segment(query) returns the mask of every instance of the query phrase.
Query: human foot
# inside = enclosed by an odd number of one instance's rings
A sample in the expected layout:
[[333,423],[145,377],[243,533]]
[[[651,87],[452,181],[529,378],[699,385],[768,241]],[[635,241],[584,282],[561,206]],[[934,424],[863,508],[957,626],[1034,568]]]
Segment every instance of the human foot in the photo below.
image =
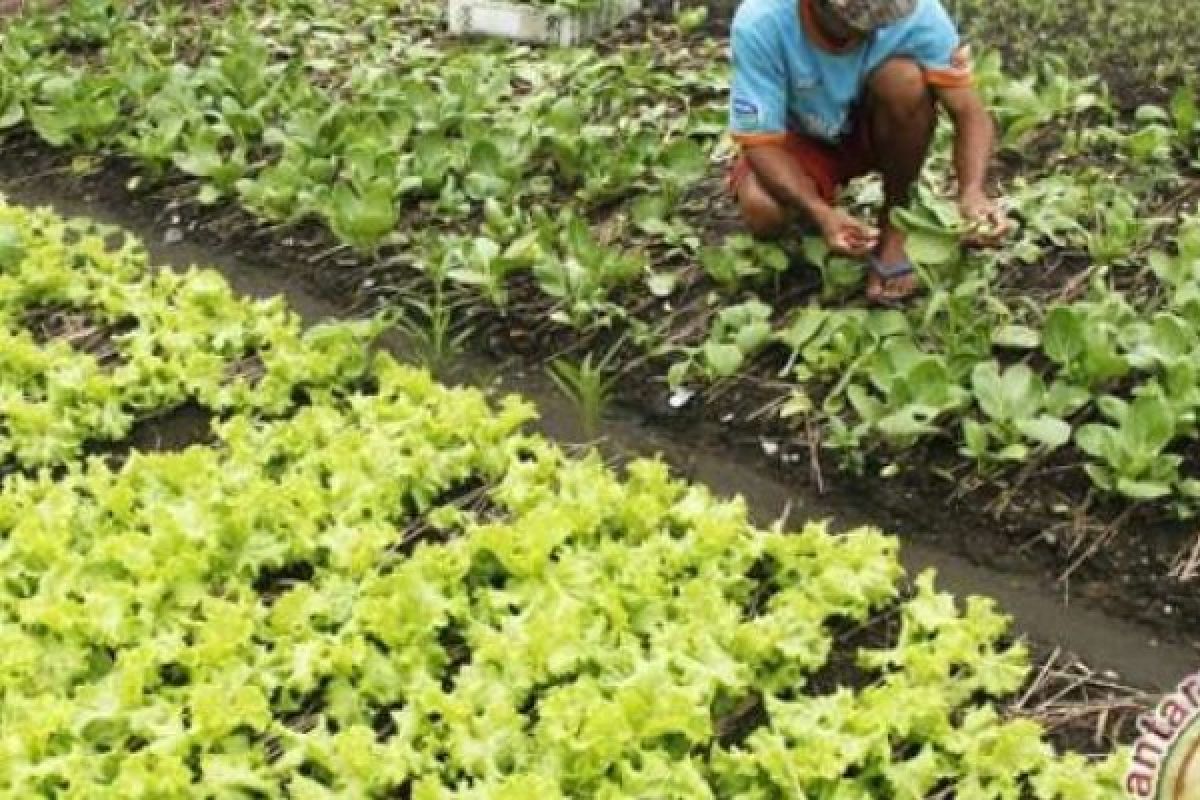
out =
[[908,299],[916,293],[918,286],[915,270],[904,249],[904,237],[902,232],[888,224],[882,234],[878,251],[867,260],[868,271],[866,295],[869,302],[875,305],[896,305]]
[[873,305],[888,306],[900,305],[915,294],[917,288],[915,270],[912,264],[906,257],[894,262],[885,262],[873,255],[868,260],[867,300]]

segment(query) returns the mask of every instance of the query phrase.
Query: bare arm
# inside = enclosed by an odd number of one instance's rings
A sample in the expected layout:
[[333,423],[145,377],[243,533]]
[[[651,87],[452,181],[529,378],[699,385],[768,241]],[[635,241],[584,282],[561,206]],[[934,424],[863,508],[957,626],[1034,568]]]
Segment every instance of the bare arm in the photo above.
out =
[[986,185],[987,175],[995,140],[995,127],[992,118],[979,95],[972,86],[936,88],[937,97],[950,116],[955,130],[954,160],[959,186],[959,205],[964,216],[982,227],[973,244],[995,244],[1009,231],[1011,224],[997,204],[988,197]]
[[815,181],[802,169],[798,167],[794,158],[778,143],[764,142],[744,148],[744,153],[760,185],[785,209],[801,211],[820,230],[832,252],[844,255],[861,257],[867,255],[878,242],[878,231],[828,203],[822,196]]
[[985,186],[988,167],[993,151],[995,134],[993,121],[977,92],[969,87],[941,88],[936,90],[940,102],[949,114],[955,128],[954,159],[961,195],[986,194]]

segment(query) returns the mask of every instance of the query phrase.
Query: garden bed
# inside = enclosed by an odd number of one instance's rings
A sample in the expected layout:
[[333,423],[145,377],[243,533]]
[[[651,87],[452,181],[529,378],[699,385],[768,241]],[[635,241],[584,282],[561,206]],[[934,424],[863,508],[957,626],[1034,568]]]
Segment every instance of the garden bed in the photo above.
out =
[[[1180,566],[1179,557],[1195,539],[1195,526],[1145,509],[1131,513],[1121,503],[1094,499],[1095,506],[1062,514],[1049,509],[1072,499],[1072,486],[1026,475],[1024,490],[1018,497],[1005,486],[982,481],[959,482],[963,468],[955,453],[933,445],[902,456],[913,467],[892,478],[842,473],[826,454],[815,452],[776,419],[753,414],[779,397],[765,369],[759,382],[724,385],[715,399],[700,398],[681,411],[669,406],[669,390],[659,381],[661,366],[650,363],[621,377],[621,404],[681,437],[694,437],[702,421],[709,441],[714,439],[771,465],[781,480],[842,498],[848,506],[869,509],[871,518],[891,520],[895,529],[986,566],[1015,573],[1040,575],[1044,586],[1056,586],[1066,599],[1145,623],[1170,640],[1198,642],[1194,620],[1200,618],[1200,599],[1191,580],[1163,579]],[[191,187],[185,184],[143,197],[124,188],[134,173],[118,160],[85,179],[70,175],[70,155],[51,152],[31,139],[24,147],[12,145],[3,180],[20,182],[28,175],[45,175],[35,181],[62,196],[85,192],[109,207],[129,206],[159,235],[186,230],[188,238],[227,248],[250,261],[272,264],[311,286],[315,293],[351,313],[379,307],[379,287],[403,285],[409,276],[382,271],[377,261],[338,251],[336,239],[320,227],[282,231],[263,229],[252,216],[227,208],[203,209],[189,202]],[[563,355],[561,330],[539,327],[536,299],[530,297],[531,309],[521,316],[487,314],[486,308],[473,310],[475,341],[498,355],[539,360]],[[585,352],[586,346],[574,342],[567,351]],[[1102,536],[1103,547],[1087,551]],[[1069,581],[1058,581],[1069,568]]]
[[[23,465],[0,482],[0,606],[7,657],[0,689],[13,756],[0,771],[0,788],[18,797],[53,797],[65,790],[135,797],[143,793],[398,796],[449,798],[627,796],[666,791],[677,797],[824,791],[835,785],[865,793],[947,794],[972,787],[1058,798],[1080,789],[1090,798],[1119,797],[1132,720],[1147,698],[1052,652],[1038,670],[991,601],[976,596],[961,602],[936,587],[932,572],[906,580],[892,538],[864,528],[834,536],[814,523],[793,532],[755,528],[742,504],[673,478],[661,462],[640,460],[616,472],[594,455],[570,456],[524,427],[533,411],[518,398],[491,401],[475,389],[451,389],[371,348],[361,326],[330,322],[313,329],[354,369],[329,371],[332,360],[291,362],[297,400],[285,407],[247,402],[214,412],[185,405],[160,422],[183,436],[159,437],[151,413],[124,439],[136,449],[107,461],[58,452],[55,471]],[[134,310],[167,319],[197,308],[287,308],[280,300],[240,298],[213,272],[151,269],[138,240],[108,225],[0,204],[4,233],[2,330],[20,337],[32,302],[64,297],[89,310],[141,297]],[[177,323],[146,324],[113,337],[113,346],[136,354],[146,341],[178,332]],[[216,312],[191,330],[217,341],[238,329]],[[64,416],[86,412],[96,398],[85,392],[53,398]],[[157,301],[142,298],[145,286],[179,281],[189,290]],[[26,391],[4,374],[5,402]],[[279,353],[263,356],[267,383]]]
[[[684,474],[692,475],[726,495],[745,494],[764,525],[790,513],[801,519],[814,516],[833,518],[842,527],[883,522],[906,538],[905,564],[913,572],[935,566],[949,586],[960,592],[982,591],[1001,600],[1015,616],[1020,629],[1050,652],[1058,643],[1094,664],[1114,669],[1139,686],[1166,688],[1191,667],[1196,650],[1169,644],[1172,639],[1190,640],[1185,628],[1162,627],[1172,616],[1155,614],[1142,595],[1127,592],[1098,606],[1131,622],[1084,609],[1098,604],[1073,602],[1087,585],[1075,580],[1066,594],[1055,588],[1056,560],[1037,558],[1037,551],[1006,551],[990,520],[938,512],[939,504],[896,495],[864,504],[860,486],[831,480],[823,493],[765,455],[759,438],[732,435],[727,426],[697,419],[665,418],[626,406],[603,421],[598,432],[583,431],[577,410],[539,370],[529,368],[527,354],[470,349],[441,366],[445,378],[477,385],[503,385],[516,388],[539,404],[547,433],[570,442],[599,433],[615,454],[632,456],[660,454]],[[30,179],[8,178],[0,169],[0,190],[25,203],[50,205],[70,214],[98,218],[135,231],[147,241],[157,261],[183,266],[195,263],[216,264],[240,292],[259,297],[282,295],[313,324],[352,310],[345,303],[354,287],[331,287],[330,281],[342,273],[279,243],[229,242],[212,231],[212,218],[192,216],[172,200],[128,194],[122,176],[102,172],[82,180],[48,163]],[[412,358],[424,349],[404,333],[387,337],[398,356]],[[1143,608],[1149,627],[1135,624]],[[265,246],[271,258],[262,261]],[[227,218],[222,225],[238,227]]]
[[[954,228],[931,190],[946,190],[947,152],[942,146],[909,222],[924,227],[923,264],[931,295],[901,318],[860,310],[858,269],[797,240],[815,267],[778,270],[791,259],[737,237],[733,209],[719,186],[729,150],[721,141],[725,43],[641,18],[586,52],[543,55],[507,48],[456,49],[441,40],[432,6],[417,4],[390,16],[354,10],[323,20],[323,36],[309,38],[286,9],[216,30],[196,11],[173,33],[186,57],[179,90],[193,111],[178,131],[151,101],[179,100],[153,86],[159,72],[133,70],[111,52],[131,56],[142,35],[117,13],[73,20],[47,36],[46,77],[64,71],[77,79],[70,91],[97,94],[95,119],[61,119],[44,84],[8,92],[30,115],[38,138],[69,146],[59,153],[31,140],[28,128],[10,137],[5,154],[24,174],[64,170],[78,152],[113,154],[81,165],[100,172],[87,183],[121,203],[131,181],[144,208],[166,208],[213,240],[303,272],[322,293],[354,308],[401,307],[428,337],[442,321],[495,351],[539,359],[610,354],[626,405],[682,428],[706,419],[738,446],[764,449],[787,479],[853,498],[982,563],[1038,572],[1073,598],[1148,622],[1182,640],[1194,640],[1199,613],[1193,492],[1198,459],[1194,399],[1186,396],[1186,354],[1168,352],[1142,320],[1195,329],[1189,268],[1195,256],[1195,128],[1185,98],[1134,117],[1110,110],[1103,86],[1051,60],[1025,81],[1006,76],[983,54],[977,72],[1005,136],[998,170],[1023,222],[1021,234],[998,256],[958,254]],[[1081,432],[1121,431],[1110,412],[1146,393],[1155,412],[1170,405],[1172,435],[1127,475],[1077,445]],[[1015,385],[1030,367],[1037,409],[1027,418],[1006,418],[981,400],[989,368]],[[914,403],[895,358],[912,354],[883,340],[919,347],[922,367],[945,391]],[[355,136],[323,137],[307,113],[338,108]],[[1079,337],[1048,347],[1052,327],[1096,333],[1110,349],[1076,351]],[[411,51],[413,83],[390,84],[359,64],[394,68]],[[844,329],[847,352],[813,340],[814,316]],[[230,96],[229,78],[259,72],[281,83],[252,82],[249,96]],[[479,120],[500,126],[508,152],[479,141]],[[419,85],[435,79],[456,87],[442,108]],[[1036,438],[1047,418],[1069,427],[1070,442]],[[866,210],[875,195],[871,185],[856,186],[847,201]],[[409,121],[394,100],[412,96],[427,116]],[[1083,407],[1045,394],[1054,385],[1083,396]],[[676,409],[668,375],[695,395]],[[290,58],[312,66],[303,77],[281,69]],[[422,311],[412,299],[446,298],[445,306]],[[551,81],[571,81],[567,95],[546,93]],[[110,109],[132,109],[128,123]]]

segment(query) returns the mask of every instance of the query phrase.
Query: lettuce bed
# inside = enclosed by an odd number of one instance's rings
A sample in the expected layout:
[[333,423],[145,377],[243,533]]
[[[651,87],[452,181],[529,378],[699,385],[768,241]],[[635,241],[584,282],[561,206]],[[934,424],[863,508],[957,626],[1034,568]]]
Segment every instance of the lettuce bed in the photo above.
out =
[[[325,362],[291,363],[295,386],[325,386],[285,409],[233,405],[218,419],[212,444],[109,461],[68,457],[57,470],[13,471],[0,486],[0,794],[24,798],[785,798],[1033,797],[1048,800],[1119,798],[1123,753],[1098,762],[1054,752],[1037,723],[1004,714],[1003,700],[1027,681],[1026,649],[1007,636],[1007,620],[984,598],[957,603],[925,574],[906,587],[893,539],[866,529],[834,537],[815,524],[795,533],[755,530],[742,507],[672,478],[660,462],[637,461],[619,476],[596,457],[573,458],[521,428],[533,411],[516,398],[494,404],[478,391],[442,387],[421,371],[368,352],[358,329],[333,325],[324,336],[349,342],[341,361],[362,365],[355,381],[334,386]],[[0,268],[5,289],[27,287],[37,276],[29,261],[50,246],[72,264],[120,257],[93,236],[63,237],[64,222],[4,206],[0,215],[22,246]],[[100,288],[84,269],[61,273],[63,294],[93,308],[150,278],[132,258]],[[852,649],[843,635],[883,616],[898,621],[877,643]],[[191,321],[193,334],[220,339],[221,319]],[[845,671],[833,692],[816,688],[835,662]],[[25,391],[7,370],[0,374],[0,397]],[[212,297],[230,296],[220,277],[200,272]],[[169,296],[156,306],[167,320],[187,305]],[[55,407],[66,414],[91,402],[85,393]],[[5,335],[19,337],[22,317],[8,313]],[[138,336],[166,336],[170,330],[149,321]]]

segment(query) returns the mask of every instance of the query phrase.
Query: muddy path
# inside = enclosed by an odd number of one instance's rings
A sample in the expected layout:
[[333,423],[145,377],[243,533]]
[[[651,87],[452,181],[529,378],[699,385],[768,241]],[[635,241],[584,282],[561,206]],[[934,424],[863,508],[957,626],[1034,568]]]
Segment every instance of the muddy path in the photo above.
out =
[[[902,536],[902,559],[910,574],[935,567],[943,586],[959,595],[982,594],[994,597],[1015,620],[1016,628],[1044,653],[1060,647],[1096,670],[1151,693],[1168,689],[1200,662],[1200,622],[1193,620],[1180,627],[1196,636],[1170,636],[1160,628],[1113,616],[1094,603],[1053,588],[1039,570],[978,564],[947,543],[979,536],[969,523],[942,520],[943,529],[930,537],[928,513],[899,514],[870,505],[870,496],[843,490],[822,494],[811,487],[787,480],[765,460],[759,443],[733,440],[720,427],[702,422],[662,427],[635,410],[615,408],[601,430],[601,448],[615,460],[659,454],[683,476],[704,483],[722,495],[744,495],[759,523],[829,519],[834,530],[871,524]],[[62,215],[86,216],[127,229],[143,238],[155,264],[181,268],[196,264],[218,268],[238,291],[255,296],[282,295],[309,322],[343,316],[345,303],[317,289],[305,270],[294,264],[263,264],[206,240],[182,214],[137,204],[120,187],[91,186],[62,172],[30,175],[17,160],[0,160],[0,192],[16,203],[51,206]],[[518,392],[539,406],[541,431],[563,442],[579,442],[582,435],[575,410],[540,369],[517,360],[468,352],[441,378],[449,382],[485,386],[496,392]],[[389,333],[382,344],[402,358],[412,349],[399,333]],[[172,437],[169,430],[155,432],[155,440]]]

